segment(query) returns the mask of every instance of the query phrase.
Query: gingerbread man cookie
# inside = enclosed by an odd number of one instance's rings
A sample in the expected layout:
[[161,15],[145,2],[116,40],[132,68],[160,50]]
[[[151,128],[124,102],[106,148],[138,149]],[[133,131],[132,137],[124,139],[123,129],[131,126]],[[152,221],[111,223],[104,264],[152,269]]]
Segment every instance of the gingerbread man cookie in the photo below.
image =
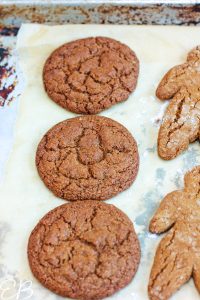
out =
[[193,169],[185,175],[184,179],[185,183],[184,189],[170,193],[164,198],[159,207],[150,224],[150,232],[159,234],[169,230],[165,237],[161,241],[158,247],[151,272],[148,289],[150,300],[167,300],[177,290],[192,277],[197,289],[200,294],[200,166]]
[[158,153],[160,157],[166,160],[169,160],[174,158],[188,148],[188,145],[198,139],[200,134],[200,60],[200,46],[198,46],[190,52],[189,52],[186,63],[176,66],[170,70],[168,72],[161,81],[157,89],[156,94],[161,100],[172,99],[165,113],[159,133],[158,138]]

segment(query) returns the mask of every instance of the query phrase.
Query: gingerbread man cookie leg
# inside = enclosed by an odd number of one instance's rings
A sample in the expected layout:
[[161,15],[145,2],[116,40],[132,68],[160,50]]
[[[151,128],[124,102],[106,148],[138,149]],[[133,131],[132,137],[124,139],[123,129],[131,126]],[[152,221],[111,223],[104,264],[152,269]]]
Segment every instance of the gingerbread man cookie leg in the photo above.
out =
[[[197,139],[199,135],[200,117],[200,111],[197,103],[199,98],[195,99],[185,88],[181,88],[181,89],[171,101],[165,113],[162,124],[159,131],[158,142],[158,153],[161,158],[168,160],[173,159],[189,147],[189,143],[193,142]],[[195,94],[200,98],[200,93],[198,92]]]
[[180,250],[176,240],[174,236],[176,235],[176,231],[172,229],[167,235],[161,242],[157,250],[155,258],[150,277],[149,285],[148,289],[149,293],[149,298],[152,300],[166,300],[177,290],[185,283],[190,279],[192,272],[193,264],[193,260],[188,254],[188,248],[185,244]]
[[177,78],[179,77],[182,72],[182,65],[181,65],[173,68],[168,71],[161,81],[156,91],[156,95],[159,99],[163,100],[167,100],[171,98],[178,92],[180,88],[180,85],[179,80],[177,83]]
[[150,300],[167,300],[178,289],[192,277],[199,292],[200,290],[200,233],[200,227],[199,223],[200,217],[200,207],[199,203],[200,195],[200,166],[196,167],[185,175],[184,180],[185,186],[183,190],[173,192],[167,195],[161,203],[157,211],[150,224],[150,231],[153,233],[161,233],[166,231],[171,228],[166,237],[162,239],[156,252],[148,286],[149,296]]
[[176,208],[175,203],[178,197],[179,191],[175,191],[167,195],[163,200],[160,205],[160,206],[157,211],[150,223],[149,229],[151,233],[155,233],[159,234],[164,232],[166,231],[175,223],[176,219]]
[[169,160],[174,158],[187,149],[189,144],[195,141],[199,137],[200,115],[200,48],[198,47],[189,53],[186,63],[175,67],[170,70],[161,81],[156,92],[157,97],[163,100],[172,99],[165,113],[158,137],[158,153],[160,157],[166,160]]

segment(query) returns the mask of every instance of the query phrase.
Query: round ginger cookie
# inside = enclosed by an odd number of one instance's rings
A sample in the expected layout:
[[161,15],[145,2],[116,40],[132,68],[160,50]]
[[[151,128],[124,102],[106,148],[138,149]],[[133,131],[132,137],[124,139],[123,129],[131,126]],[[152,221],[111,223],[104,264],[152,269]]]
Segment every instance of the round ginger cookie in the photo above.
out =
[[28,257],[31,270],[35,277],[47,288],[61,296],[85,300],[90,300],[101,299],[111,295],[130,283],[136,272],[140,261],[140,245],[132,223],[128,217],[121,211],[114,206],[97,201],[92,201],[88,200],[84,202],[78,201],[62,205],[51,211],[43,217],[32,232],[28,244]]
[[104,37],[91,37],[70,42],[63,45],[57,49],[50,55],[45,64],[43,71],[43,80],[45,89],[49,97],[58,104],[64,108],[76,113],[85,114],[95,114],[115,104],[126,100],[131,92],[133,92],[136,86],[139,70],[139,62],[134,52],[128,46],[110,38]]
[[97,200],[105,200],[110,198],[129,187],[134,180],[138,171],[139,159],[137,145],[134,139],[125,127],[113,120],[105,117],[97,116],[83,116],[66,120],[56,125],[49,130],[42,139],[38,146],[36,157],[36,163],[39,174],[45,184],[56,196],[70,201],[90,199]]

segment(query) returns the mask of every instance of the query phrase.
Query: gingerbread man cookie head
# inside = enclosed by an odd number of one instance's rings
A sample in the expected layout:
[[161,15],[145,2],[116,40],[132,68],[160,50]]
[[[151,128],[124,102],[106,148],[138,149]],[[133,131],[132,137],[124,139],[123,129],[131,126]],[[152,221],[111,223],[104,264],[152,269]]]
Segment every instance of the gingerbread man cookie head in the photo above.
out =
[[184,178],[185,190],[190,196],[195,195],[194,201],[196,202],[196,199],[198,202],[198,195],[200,200],[200,166],[197,166],[199,167],[195,167],[192,171],[186,173],[185,177]]
[[184,190],[175,191],[169,194],[164,198],[150,223],[150,232],[159,234],[168,231],[166,235],[161,241],[157,249],[150,277],[148,289],[149,293],[149,298],[152,300],[168,300],[173,294],[176,291],[192,277],[198,291],[200,292],[200,209],[200,165],[186,174],[184,179],[185,185]]
[[157,97],[163,100],[171,99],[170,103],[166,111],[159,131],[158,140],[158,153],[160,157],[166,160],[169,160],[174,158],[188,148],[189,144],[199,138],[200,114],[200,45],[188,53],[187,62],[181,65],[176,66],[168,71],[161,81],[156,92]]
[[191,51],[189,53],[187,57],[187,61],[199,64],[200,62],[200,45],[199,45]]

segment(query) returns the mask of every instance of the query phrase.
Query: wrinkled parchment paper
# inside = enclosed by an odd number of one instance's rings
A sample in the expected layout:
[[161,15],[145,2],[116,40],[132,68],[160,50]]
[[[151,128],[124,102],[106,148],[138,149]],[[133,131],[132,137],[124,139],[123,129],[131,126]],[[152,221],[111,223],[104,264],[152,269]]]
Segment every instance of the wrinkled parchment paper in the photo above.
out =
[[[14,146],[5,172],[3,182],[0,188],[0,299],[9,300],[5,291],[5,286],[10,288],[9,292],[13,295],[18,292],[19,296],[11,299],[53,300],[62,298],[55,295],[41,286],[32,275],[29,268],[26,251],[29,234],[41,217],[51,209],[65,202],[55,197],[44,185],[38,176],[34,161],[36,148],[40,140],[46,131],[55,124],[76,115],[63,109],[49,99],[44,90],[42,80],[42,68],[47,57],[55,48],[64,43],[76,39],[91,36],[106,36],[114,38],[126,44],[135,51],[140,61],[140,72],[138,84],[136,90],[126,102],[116,105],[100,114],[121,122],[132,134],[138,143],[140,158],[140,167],[137,179],[130,188],[107,202],[115,205],[126,213],[134,223],[141,244],[142,254],[140,266],[136,276],[130,285],[114,295],[109,299],[124,300],[147,300],[147,287],[149,274],[153,259],[160,237],[148,233],[148,223],[164,195],[175,189],[183,187],[183,174],[193,166],[200,163],[200,147],[198,142],[190,145],[189,150],[174,160],[165,162],[158,157],[156,147],[159,124],[167,104],[155,98],[155,89],[160,79],[169,68],[185,61],[187,52],[200,43],[200,28],[196,27],[140,26],[86,25],[47,26],[32,24],[22,26],[19,32],[17,44],[20,59],[19,63],[24,75],[26,86],[20,100],[20,107],[15,134]],[[173,298],[179,300],[200,299],[191,279]]]

